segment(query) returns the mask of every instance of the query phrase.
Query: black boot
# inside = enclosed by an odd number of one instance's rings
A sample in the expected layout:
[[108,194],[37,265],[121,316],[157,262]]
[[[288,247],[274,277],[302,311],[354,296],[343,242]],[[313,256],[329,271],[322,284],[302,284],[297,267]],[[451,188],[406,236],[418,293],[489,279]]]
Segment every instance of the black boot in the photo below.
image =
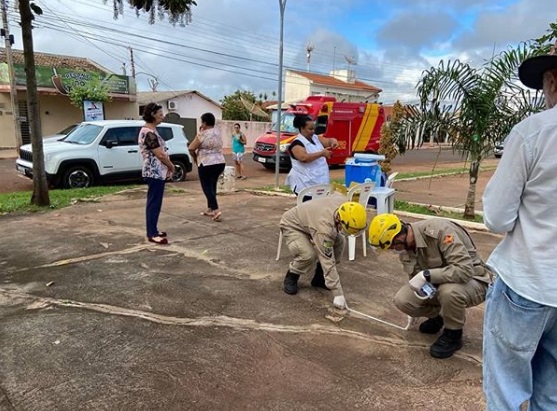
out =
[[312,287],[322,288],[326,290],[330,290],[326,287],[324,276],[324,273],[322,267],[320,263],[317,263],[317,264],[314,276],[311,282]]
[[298,286],[297,283],[300,276],[300,275],[292,273],[289,270],[284,278],[283,289],[285,293],[293,295],[296,294],[298,290]]
[[443,327],[444,323],[443,319],[439,314],[439,316],[432,318],[429,319],[425,321],[419,326],[419,330],[421,333],[430,334],[437,334]]
[[462,338],[462,329],[456,330],[450,330],[445,328],[441,335],[430,348],[430,353],[432,357],[441,359],[450,357],[458,350],[463,347]]

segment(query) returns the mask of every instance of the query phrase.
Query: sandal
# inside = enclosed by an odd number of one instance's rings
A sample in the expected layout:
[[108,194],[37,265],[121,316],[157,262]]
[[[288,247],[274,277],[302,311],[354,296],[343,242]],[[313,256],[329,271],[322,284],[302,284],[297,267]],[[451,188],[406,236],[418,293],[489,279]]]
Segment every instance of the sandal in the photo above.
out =
[[163,237],[157,236],[153,237],[149,237],[147,241],[152,242],[159,245],[164,245],[168,244],[168,239]]
[[165,237],[163,238],[167,237],[167,233],[162,231],[160,231],[157,233],[157,237]]
[[201,215],[213,217],[214,216],[214,212],[212,210],[208,209],[208,211],[204,211],[199,214]]
[[219,222],[221,221],[221,217],[222,213],[219,211],[215,213],[212,218],[213,221]]

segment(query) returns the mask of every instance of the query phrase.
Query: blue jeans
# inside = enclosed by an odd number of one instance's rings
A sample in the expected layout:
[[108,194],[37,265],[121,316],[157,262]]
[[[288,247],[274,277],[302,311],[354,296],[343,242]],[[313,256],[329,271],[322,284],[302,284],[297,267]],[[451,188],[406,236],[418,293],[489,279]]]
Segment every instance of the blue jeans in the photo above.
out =
[[522,403],[528,400],[530,411],[548,411],[557,410],[557,308],[541,305],[520,296],[508,287],[499,277],[493,286],[488,289],[485,309],[483,355],[483,386],[486,397],[488,411],[519,411]]
[[148,185],[146,208],[146,229],[148,238],[156,237],[158,234],[158,222],[163,199],[165,184],[165,180],[150,178],[144,178]]

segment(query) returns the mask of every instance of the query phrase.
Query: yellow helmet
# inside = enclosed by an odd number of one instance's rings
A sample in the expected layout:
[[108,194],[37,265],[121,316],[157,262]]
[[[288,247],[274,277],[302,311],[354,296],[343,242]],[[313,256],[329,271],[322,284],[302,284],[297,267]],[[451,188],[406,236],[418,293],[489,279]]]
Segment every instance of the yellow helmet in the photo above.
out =
[[357,235],[367,227],[367,217],[365,208],[360,204],[356,202],[344,202],[338,209],[338,215],[342,229],[349,235]]
[[402,231],[402,223],[396,215],[387,213],[383,214],[379,214],[371,221],[368,233],[368,238],[370,245],[377,247],[383,250],[388,249],[391,245],[394,238]]

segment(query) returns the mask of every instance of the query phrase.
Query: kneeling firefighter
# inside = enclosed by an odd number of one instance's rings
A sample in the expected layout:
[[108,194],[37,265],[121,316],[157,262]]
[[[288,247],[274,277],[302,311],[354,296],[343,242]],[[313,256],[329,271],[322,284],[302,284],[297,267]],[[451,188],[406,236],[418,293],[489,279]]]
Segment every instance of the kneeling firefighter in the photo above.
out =
[[296,294],[298,290],[298,280],[300,276],[315,273],[310,285],[331,290],[333,297],[333,305],[338,308],[346,308],[346,302],[337,270],[337,262],[340,258],[344,249],[345,242],[344,235],[357,235],[367,228],[367,217],[365,208],[357,202],[346,202],[346,197],[339,194],[334,194],[314,200],[305,202],[284,213],[280,222],[280,228],[283,233],[284,239],[293,257],[284,280],[283,289],[287,294]]
[[409,276],[409,282],[400,289],[393,300],[397,308],[411,317],[427,317],[428,319],[419,326],[420,333],[436,334],[443,329],[442,333],[430,348],[430,354],[436,358],[448,358],[462,347],[462,336],[466,315],[466,308],[478,305],[484,301],[492,275],[482,260],[470,235],[463,227],[449,220],[441,218],[434,218],[413,223],[403,223],[395,214],[380,214],[373,219],[369,228],[369,244],[382,250],[393,250],[399,254],[399,258]]

